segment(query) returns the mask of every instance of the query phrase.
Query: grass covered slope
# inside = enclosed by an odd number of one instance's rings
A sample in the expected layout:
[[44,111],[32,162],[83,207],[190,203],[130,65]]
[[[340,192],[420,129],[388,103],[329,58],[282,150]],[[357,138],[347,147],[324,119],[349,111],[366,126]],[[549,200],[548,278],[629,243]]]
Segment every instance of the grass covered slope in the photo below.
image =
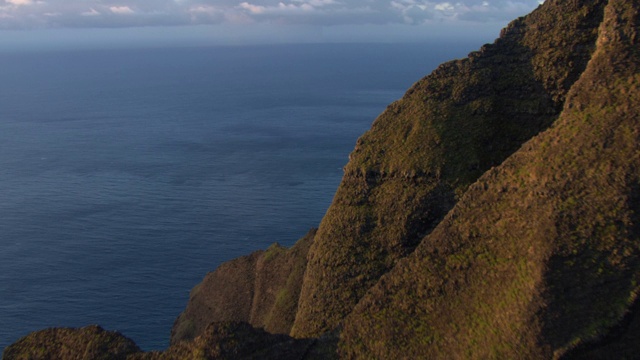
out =
[[454,359],[578,359],[637,358],[640,351],[640,93],[640,0],[548,0],[533,13],[510,24],[497,41],[464,59],[447,63],[414,85],[401,100],[391,105],[357,143],[336,196],[318,231],[311,232],[288,250],[277,245],[221,265],[192,290],[188,306],[174,324],[171,347],[165,351],[142,353],[130,340],[97,327],[46,330],[30,334],[6,349],[2,359],[41,358],[214,359],[323,359],[334,358],[387,359],[405,358]]
[[514,21],[494,44],[484,46],[466,59],[443,64],[430,75],[414,85],[402,99],[392,104],[376,120],[371,129],[359,139],[332,204],[321,223],[310,253],[292,335],[300,337],[316,336],[336,327],[352,309],[368,289],[400,259],[411,253],[425,235],[429,233],[455,204],[460,194],[484,172],[499,164],[532,137],[552,124],[560,113],[568,91],[584,70],[593,52],[604,5],[602,0],[549,1],[528,16]]
[[[558,358],[566,354],[579,357],[581,347],[591,347],[583,356],[597,355],[598,342],[615,329],[621,342],[627,331],[635,331],[637,344],[637,326],[620,327],[621,321],[637,301],[640,276],[640,87],[639,1],[610,0],[606,8],[597,43],[597,49],[587,68],[570,92],[562,114],[553,127],[533,139],[500,166],[491,170],[472,185],[456,206],[430,235],[424,238],[414,253],[402,261],[372,288],[345,321],[340,346],[341,355],[346,358],[517,358],[521,359]],[[617,358],[625,354],[608,353],[609,358]],[[613,345],[610,351],[624,351]]]
[[285,335],[270,334],[261,329],[257,329],[244,322],[216,322],[208,325],[199,336],[190,341],[184,341],[174,344],[164,351],[160,352],[150,352],[133,354],[126,360],[172,360],[195,359],[225,360],[256,359],[254,360],[313,359],[305,355],[311,352],[316,344],[315,340],[297,340]]
[[135,343],[118,332],[106,331],[97,325],[93,325],[77,329],[67,328],[52,328],[31,333],[5,349],[2,358],[4,360],[46,360],[67,359],[90,360],[124,360],[131,355],[141,351]]
[[267,360],[329,360],[335,358],[336,338],[308,339],[297,339],[281,334],[271,334],[261,329],[257,329],[244,322],[227,322],[212,322],[194,339],[173,344],[167,349],[163,351],[142,352],[133,341],[116,332],[106,331],[95,325],[77,329],[65,328],[53,328],[31,333],[5,349],[2,359],[7,360],[183,360],[187,359],[218,360],[238,360],[242,359]]
[[201,334],[210,323],[224,321],[242,321],[275,334],[289,334],[294,320],[308,251],[316,231],[312,230],[288,250],[275,243],[265,251],[260,251],[224,263],[213,272],[209,273],[202,282],[192,289],[187,307],[175,321],[171,335],[171,343],[192,339]]

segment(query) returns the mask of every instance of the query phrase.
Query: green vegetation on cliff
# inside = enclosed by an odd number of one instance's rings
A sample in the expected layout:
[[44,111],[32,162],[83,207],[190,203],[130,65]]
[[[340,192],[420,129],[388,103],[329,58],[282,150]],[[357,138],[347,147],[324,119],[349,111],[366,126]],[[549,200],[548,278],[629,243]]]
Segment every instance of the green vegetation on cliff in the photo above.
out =
[[142,353],[126,337],[97,328],[43,330],[25,337],[7,349],[2,359],[60,358],[61,354],[91,354],[95,358],[165,359],[238,359],[242,358],[309,359],[343,358],[376,359],[417,358],[454,359],[635,358],[640,352],[640,160],[640,0],[548,0],[534,12],[511,23],[496,41],[463,59],[444,64],[419,82],[377,118],[371,129],[359,139],[332,204],[320,226],[287,250],[274,243],[273,247],[223,264],[192,290],[188,306],[174,324],[171,347],[163,352]]
[[31,333],[5,349],[2,358],[6,360],[49,360],[66,359],[89,360],[125,360],[128,356],[141,351],[133,341],[116,332],[107,331],[96,325],[75,329],[67,328],[47,329]]
[[294,321],[304,272],[306,267],[308,250],[313,241],[316,232],[313,228],[309,233],[288,250],[275,243],[265,251],[260,251],[225,263],[213,272],[208,274],[201,283],[191,291],[189,302],[185,310],[175,321],[171,335],[171,343],[192,339],[201,334],[210,323],[224,321],[242,321],[275,334],[289,334]]
[[172,345],[167,350],[160,352],[139,353],[131,356],[127,360],[171,360],[194,359],[229,360],[251,359],[260,360],[304,359],[305,355],[311,351],[315,344],[315,340],[297,340],[285,335],[270,334],[261,329],[256,329],[244,322],[215,322],[210,324],[193,341],[182,341]]
[[607,6],[604,21],[599,29],[598,47],[587,68],[569,93],[562,115],[552,128],[537,136],[501,165],[489,171],[467,191],[457,205],[430,235],[424,238],[414,253],[402,261],[373,287],[346,320],[340,347],[341,354],[347,358],[388,358],[407,357],[484,359],[489,358],[558,358],[573,348],[596,341],[618,325],[637,300],[640,276],[640,99],[639,3],[620,0],[611,0]]
[[483,173],[512,154],[526,141],[553,123],[561,110],[567,92],[583,71],[594,49],[604,1],[549,1],[528,16],[512,22],[494,44],[484,46],[466,59],[443,64],[430,75],[415,84],[402,99],[392,104],[376,120],[371,129],[359,139],[334,200],[321,224],[310,252],[297,315],[292,334],[296,336],[316,336],[337,326],[371,286],[399,260],[412,252],[423,236],[429,233],[453,206],[461,193]]

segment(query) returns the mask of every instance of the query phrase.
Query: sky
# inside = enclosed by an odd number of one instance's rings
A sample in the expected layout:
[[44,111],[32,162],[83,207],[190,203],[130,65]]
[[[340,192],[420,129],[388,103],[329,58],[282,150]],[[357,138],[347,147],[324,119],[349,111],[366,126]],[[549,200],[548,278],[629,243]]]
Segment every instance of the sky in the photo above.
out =
[[541,0],[307,0],[0,0],[0,50],[15,49],[43,49],[61,47],[117,47],[140,46],[295,43],[350,42],[414,42],[449,39],[493,40],[509,21],[528,13],[537,7]]

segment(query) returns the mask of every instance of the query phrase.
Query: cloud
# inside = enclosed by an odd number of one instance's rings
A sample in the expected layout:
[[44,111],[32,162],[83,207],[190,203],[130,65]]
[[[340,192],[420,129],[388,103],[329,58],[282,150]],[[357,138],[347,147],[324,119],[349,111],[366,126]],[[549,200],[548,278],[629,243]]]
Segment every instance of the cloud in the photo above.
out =
[[109,9],[112,13],[117,14],[131,14],[136,13],[128,6],[113,6],[109,7]]
[[33,4],[33,1],[31,0],[6,0],[5,2],[9,4],[18,5],[16,6],[25,5],[29,5]]
[[369,24],[415,24],[447,22],[484,22],[509,19],[529,12],[539,4],[539,0],[315,0],[68,0],[64,1],[40,0],[0,0],[0,28],[96,28],[210,24],[231,23],[304,24],[320,26]]
[[100,14],[101,13],[92,8],[91,8],[87,11],[81,12],[80,15],[83,16],[99,16]]

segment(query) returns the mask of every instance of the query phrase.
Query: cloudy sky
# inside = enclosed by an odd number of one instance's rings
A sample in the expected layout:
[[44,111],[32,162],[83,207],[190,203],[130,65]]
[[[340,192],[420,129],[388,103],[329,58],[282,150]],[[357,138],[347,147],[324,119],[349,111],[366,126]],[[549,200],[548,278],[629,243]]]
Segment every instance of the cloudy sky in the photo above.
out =
[[110,46],[144,44],[154,45],[171,44],[220,44],[306,42],[403,41],[422,41],[432,39],[475,37],[482,39],[493,39],[508,21],[525,14],[538,6],[540,0],[282,0],[0,0],[0,48],[39,46],[43,47],[64,46]]

